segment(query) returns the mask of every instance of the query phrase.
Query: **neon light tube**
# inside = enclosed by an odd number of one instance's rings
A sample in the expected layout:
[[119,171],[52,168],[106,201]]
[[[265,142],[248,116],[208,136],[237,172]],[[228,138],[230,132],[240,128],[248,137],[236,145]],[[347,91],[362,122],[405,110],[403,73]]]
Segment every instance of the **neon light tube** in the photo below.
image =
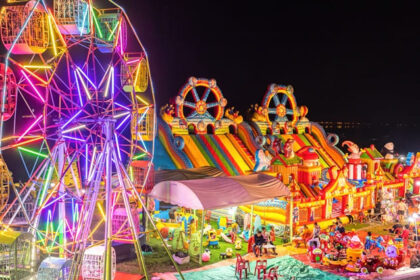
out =
[[84,128],[87,126],[85,125],[81,125],[71,128],[68,129],[63,131],[62,133],[66,133],[74,131],[79,129]]
[[83,100],[82,98],[79,84],[78,79],[76,72],[77,71],[73,71],[75,78],[76,85],[78,94],[81,107],[83,106]]
[[77,141],[82,142],[86,141],[80,138],[73,137],[65,135],[63,135],[63,139],[64,138]]
[[96,145],[93,150],[92,158],[89,169],[89,176],[88,181],[90,181],[90,176],[91,178],[92,169],[94,164],[96,153],[96,149],[97,151]]
[[[104,97],[107,97],[108,95],[109,88],[110,84],[111,76],[108,76],[108,78],[106,82],[106,85],[104,93]],[[110,70],[110,75],[112,75],[112,74]],[[111,71],[112,69],[113,69],[112,67]]]
[[85,27],[84,29],[86,17],[88,13],[88,8],[87,6],[83,17],[82,25],[81,27],[80,36],[82,36],[83,32],[84,30],[85,32]]
[[20,141],[34,126],[42,119],[43,115],[40,115],[26,130],[17,140],[18,141]]
[[79,73],[80,72],[87,80],[95,89],[96,91],[97,89],[96,85],[89,79],[89,78],[82,70],[80,67],[76,66]]
[[50,69],[53,67],[50,65],[24,65],[22,66],[26,69]]
[[98,30],[98,32],[101,39],[103,36],[102,32],[96,18],[96,16],[93,9],[92,10],[92,6],[91,5],[91,10],[94,20],[95,25]]
[[118,114],[113,117],[115,119],[119,118],[123,116],[125,116],[131,113],[129,112],[125,112]]
[[114,131],[114,134],[115,140],[118,156],[120,161],[122,160],[121,158],[121,154],[117,135]]
[[88,177],[88,157],[89,149],[87,144],[86,143],[85,150],[85,178],[87,181]]
[[117,130],[129,119],[130,115],[127,115],[116,128]]
[[111,90],[111,94],[113,98],[114,96],[115,91],[114,82],[114,68],[112,65],[111,70],[112,70],[111,83],[111,87],[112,85]]
[[146,153],[142,153],[142,154],[137,155],[133,157],[133,160],[136,160],[141,158],[147,155]]
[[116,105],[125,109],[128,111],[129,111],[131,110],[127,107],[119,103],[115,102],[113,103],[116,104]]
[[79,111],[68,120],[62,127],[63,130],[73,119],[74,119],[83,111],[81,110]]
[[148,106],[150,104],[147,102],[138,95],[136,95],[136,98],[143,103]]
[[23,145],[37,141],[43,139],[43,137],[39,137],[32,139],[17,143],[10,146],[10,148],[18,147]]
[[41,101],[45,103],[45,100],[39,92],[32,82],[23,70],[21,70],[21,72],[25,77],[28,82],[32,87],[38,96],[41,100]]
[[50,30],[50,34],[52,38],[53,48],[55,57],[56,55],[57,57],[58,52],[57,54],[56,40],[54,34],[54,32],[52,26],[51,19],[51,15],[49,15],[48,20],[48,22]]
[[108,39],[106,40],[110,41],[112,36],[113,36],[116,30],[119,25],[119,23],[117,23],[108,37]]
[[66,197],[66,193],[57,198],[52,201],[43,207],[43,208],[47,208],[49,206],[53,204],[57,201],[64,197],[65,195]]
[[136,59],[134,60],[132,60],[125,63],[128,65],[133,64],[140,61],[140,59]]
[[134,181],[133,170],[132,166],[130,166],[129,169],[129,173],[131,181]]
[[50,166],[50,168],[48,170],[46,181],[44,185],[43,184],[43,189],[40,197],[39,200],[38,206],[40,206],[42,202],[42,200],[45,194],[46,188],[47,190],[47,185],[49,185],[49,184],[53,170],[53,166]]
[[76,70],[76,72],[81,82],[87,96],[89,100],[91,100],[91,96],[87,86],[83,80],[79,72],[79,71]]
[[48,158],[48,155],[43,154],[29,149],[22,147],[18,147],[18,150],[20,150],[28,153],[31,154],[42,157],[43,158]]

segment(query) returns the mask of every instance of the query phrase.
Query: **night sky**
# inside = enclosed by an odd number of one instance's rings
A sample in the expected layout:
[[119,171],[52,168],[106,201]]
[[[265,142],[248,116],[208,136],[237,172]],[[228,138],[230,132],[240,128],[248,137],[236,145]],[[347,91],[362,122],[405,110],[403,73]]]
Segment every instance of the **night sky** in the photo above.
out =
[[175,95],[189,76],[215,78],[228,101],[228,105],[237,107],[244,111],[253,103],[260,103],[269,83],[293,84],[298,104],[309,106],[309,118],[313,120],[399,121],[413,123],[420,121],[418,92],[420,92],[419,73],[420,40],[417,7],[403,4],[399,1],[365,1],[286,1],[271,5],[263,1],[254,1],[249,4],[245,1],[172,1],[167,0],[131,1],[117,1],[125,7],[148,52],[159,105],[164,104]]

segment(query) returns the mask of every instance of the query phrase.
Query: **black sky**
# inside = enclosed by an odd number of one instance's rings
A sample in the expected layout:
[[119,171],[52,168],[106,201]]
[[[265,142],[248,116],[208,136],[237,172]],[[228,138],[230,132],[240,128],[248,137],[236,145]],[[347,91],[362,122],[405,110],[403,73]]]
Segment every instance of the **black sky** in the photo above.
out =
[[309,106],[309,117],[314,120],[357,120],[364,121],[391,120],[416,122],[420,120],[418,95],[420,91],[419,74],[420,43],[418,9],[414,2],[392,1],[278,1],[274,4],[268,4],[269,1],[215,1],[186,1],[152,0],[144,1],[119,1],[126,9],[149,53],[152,73],[159,103],[164,104],[175,95],[189,76],[216,78],[230,105],[240,108],[244,111],[250,104],[261,101],[269,83],[293,84],[298,104]]

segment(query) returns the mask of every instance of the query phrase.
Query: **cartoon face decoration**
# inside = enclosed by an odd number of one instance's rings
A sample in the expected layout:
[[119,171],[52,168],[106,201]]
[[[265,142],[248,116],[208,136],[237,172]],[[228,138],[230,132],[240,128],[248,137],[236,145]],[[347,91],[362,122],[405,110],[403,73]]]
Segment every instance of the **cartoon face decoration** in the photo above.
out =
[[390,258],[396,258],[398,255],[398,250],[396,246],[392,245],[386,247],[385,252],[386,256]]

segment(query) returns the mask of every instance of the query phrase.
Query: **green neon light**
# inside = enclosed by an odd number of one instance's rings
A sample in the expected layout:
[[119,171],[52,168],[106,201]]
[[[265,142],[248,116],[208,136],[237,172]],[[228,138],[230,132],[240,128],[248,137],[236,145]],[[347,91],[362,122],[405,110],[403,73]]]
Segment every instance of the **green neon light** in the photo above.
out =
[[116,30],[119,24],[118,21],[117,23],[108,37],[108,41],[110,41]]
[[137,155],[133,157],[133,160],[136,160],[141,158],[145,156],[146,154],[147,153],[143,153],[138,155]]
[[45,192],[47,188],[47,186],[48,186],[52,175],[53,169],[53,168],[51,165],[48,171],[46,180],[47,180],[43,186],[42,194],[41,194],[38,204],[38,206],[41,205],[42,201],[44,198]]
[[93,10],[91,6],[91,11],[93,16],[94,22],[99,34],[100,38],[104,37],[103,36],[102,32],[96,17],[94,10]]
[[62,221],[59,223],[58,229],[57,227],[56,231],[54,235],[54,238],[52,242],[47,250],[49,252],[51,252],[53,248],[56,241],[57,236],[58,232],[61,236],[62,232],[61,234],[61,229],[62,229],[64,224],[64,220],[60,220]]
[[18,150],[20,150],[28,153],[34,155],[39,156],[43,158],[48,158],[48,155],[43,154],[29,149],[22,147],[18,147]]

